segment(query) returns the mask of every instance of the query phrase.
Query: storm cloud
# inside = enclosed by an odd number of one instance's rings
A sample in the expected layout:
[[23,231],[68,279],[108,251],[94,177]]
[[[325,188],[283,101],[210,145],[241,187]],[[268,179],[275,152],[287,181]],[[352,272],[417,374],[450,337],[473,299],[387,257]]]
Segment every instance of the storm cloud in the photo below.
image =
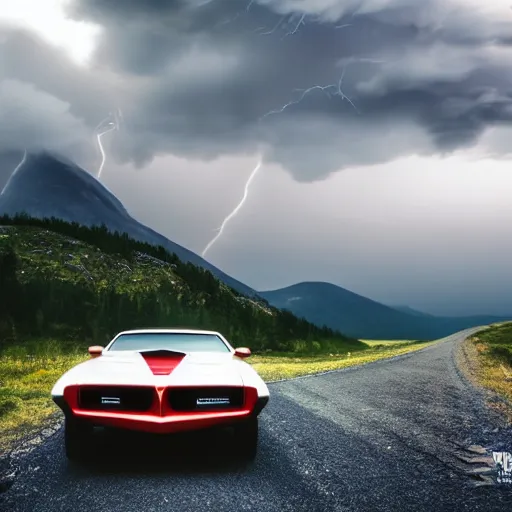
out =
[[49,45],[35,34],[5,25],[0,25],[0,153],[15,152],[21,155],[25,149],[31,151],[46,150],[55,151],[83,163],[94,163],[97,149],[92,147],[94,128],[107,113],[110,106],[109,97],[115,93],[114,80],[98,80],[99,73],[82,68],[72,63],[62,51]]
[[[4,32],[1,52],[9,57],[1,69],[12,89],[15,79],[25,83],[18,89],[30,98],[25,107],[40,112],[37,117],[63,146],[76,148],[80,140],[89,145],[94,127],[111,109],[121,108],[124,118],[123,130],[112,139],[116,160],[144,166],[156,156],[171,153],[178,156],[210,159],[220,155],[262,152],[266,161],[281,164],[299,181],[314,181],[345,167],[386,162],[407,154],[445,153],[474,144],[487,128],[512,121],[512,12],[506,3],[450,0],[255,0],[245,2],[230,0],[132,0],[128,1],[76,0],[69,5],[69,17],[101,25],[102,31],[89,69],[72,66],[57,50],[46,50],[17,31]],[[9,138],[26,145],[33,128],[24,125]],[[73,133],[77,141],[59,135]]]

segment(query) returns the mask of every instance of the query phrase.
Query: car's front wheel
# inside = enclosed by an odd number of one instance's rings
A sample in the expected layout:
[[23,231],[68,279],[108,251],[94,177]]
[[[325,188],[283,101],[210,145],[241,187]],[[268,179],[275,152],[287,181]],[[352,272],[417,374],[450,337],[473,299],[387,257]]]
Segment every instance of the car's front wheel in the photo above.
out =
[[92,432],[92,426],[85,421],[70,414],[65,417],[64,433],[65,441],[65,451],[68,459],[74,461],[81,461],[90,453]]
[[234,430],[235,439],[234,446],[235,453],[245,461],[251,461],[255,459],[257,453],[258,441],[258,417],[246,420],[242,423],[235,425]]

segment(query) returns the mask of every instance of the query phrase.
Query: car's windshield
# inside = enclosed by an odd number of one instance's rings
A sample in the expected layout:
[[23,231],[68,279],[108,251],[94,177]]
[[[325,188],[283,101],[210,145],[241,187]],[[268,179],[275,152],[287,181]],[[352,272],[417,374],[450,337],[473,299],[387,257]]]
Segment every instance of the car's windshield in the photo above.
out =
[[127,351],[136,350],[163,349],[174,350],[184,352],[230,352],[227,346],[216,334],[183,333],[134,333],[130,334],[122,334],[115,340],[109,348],[109,351]]

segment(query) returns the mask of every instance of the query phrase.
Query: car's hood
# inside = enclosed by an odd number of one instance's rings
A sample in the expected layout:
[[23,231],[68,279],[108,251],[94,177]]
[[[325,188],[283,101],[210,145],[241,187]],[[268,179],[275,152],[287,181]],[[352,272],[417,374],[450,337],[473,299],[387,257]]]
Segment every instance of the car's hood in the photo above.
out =
[[243,385],[241,374],[241,365],[247,364],[230,354],[202,353],[184,354],[182,359],[168,375],[155,375],[147,361],[140,352],[119,351],[119,352],[104,352],[102,356],[87,361],[76,366],[63,375],[54,388],[55,392],[59,392],[59,389],[72,384],[98,384],[171,386],[208,385],[238,386]]

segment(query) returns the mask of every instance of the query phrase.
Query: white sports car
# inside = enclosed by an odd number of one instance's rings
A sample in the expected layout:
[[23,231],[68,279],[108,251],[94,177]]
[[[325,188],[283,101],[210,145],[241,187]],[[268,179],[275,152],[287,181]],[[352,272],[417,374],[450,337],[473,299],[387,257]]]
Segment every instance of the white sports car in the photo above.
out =
[[65,414],[65,445],[67,458],[79,459],[88,453],[94,425],[158,433],[169,433],[221,426],[234,426],[237,451],[246,459],[252,459],[256,456],[258,437],[258,416],[269,400],[268,387],[253,368],[243,360],[252,353],[246,348],[234,349],[219,332],[196,330],[128,330],[117,334],[106,347],[89,347],[91,359],[72,368],[59,379],[52,389],[52,398]]

